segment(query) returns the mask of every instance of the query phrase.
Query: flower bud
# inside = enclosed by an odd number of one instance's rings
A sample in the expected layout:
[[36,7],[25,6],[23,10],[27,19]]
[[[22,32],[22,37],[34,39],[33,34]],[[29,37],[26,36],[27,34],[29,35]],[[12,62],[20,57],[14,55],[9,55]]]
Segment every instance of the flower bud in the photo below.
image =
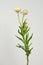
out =
[[21,10],[21,8],[15,8],[15,10],[18,14]]
[[25,15],[29,14],[28,13],[28,10],[25,10],[25,9],[21,12]]
[[25,26],[27,28],[30,26],[26,23]]

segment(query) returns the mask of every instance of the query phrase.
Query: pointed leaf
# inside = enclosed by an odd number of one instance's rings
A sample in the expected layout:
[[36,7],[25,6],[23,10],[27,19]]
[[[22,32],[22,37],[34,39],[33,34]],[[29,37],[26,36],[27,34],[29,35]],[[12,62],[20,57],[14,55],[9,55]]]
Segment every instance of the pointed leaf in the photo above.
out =
[[16,37],[24,43],[22,38],[21,38],[17,36]]
[[28,32],[26,35],[26,41],[28,38]]
[[33,34],[29,37],[28,42],[32,39],[30,38],[32,38]]
[[22,49],[25,50],[24,47],[25,46],[23,46],[19,44],[18,43],[17,47]]
[[30,52],[31,55],[31,52],[33,48],[32,48],[29,50]]
[[20,32],[18,28],[18,33],[23,36],[21,32]]
[[32,44],[32,43],[28,46],[30,47]]
[[23,27],[19,26],[20,29],[23,29],[21,28]]
[[27,29],[26,33],[30,30],[30,29],[31,28]]

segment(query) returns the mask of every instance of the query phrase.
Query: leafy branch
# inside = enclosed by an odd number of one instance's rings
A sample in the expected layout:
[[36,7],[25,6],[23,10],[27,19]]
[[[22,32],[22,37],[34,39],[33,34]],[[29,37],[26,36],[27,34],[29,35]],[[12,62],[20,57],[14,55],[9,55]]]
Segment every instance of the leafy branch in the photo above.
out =
[[[22,22],[20,22],[20,16],[19,16],[21,9],[20,8],[16,8],[15,11],[17,12],[18,16],[19,25],[18,32],[20,36],[21,34],[21,37],[17,36],[16,37],[24,44],[22,45],[18,44],[16,47],[20,48],[25,51],[25,53],[27,57],[27,65],[28,65],[28,61],[29,59],[28,58],[31,53],[31,52],[33,48],[31,48],[29,47],[33,44],[29,42],[31,41],[29,40],[31,40],[33,36],[33,32],[30,37],[29,32],[30,28],[29,25],[27,23],[27,19],[24,19],[24,18],[28,13],[28,11],[27,10],[23,10],[22,12],[23,16],[22,18]],[[29,45],[29,43],[30,43],[30,44]]]

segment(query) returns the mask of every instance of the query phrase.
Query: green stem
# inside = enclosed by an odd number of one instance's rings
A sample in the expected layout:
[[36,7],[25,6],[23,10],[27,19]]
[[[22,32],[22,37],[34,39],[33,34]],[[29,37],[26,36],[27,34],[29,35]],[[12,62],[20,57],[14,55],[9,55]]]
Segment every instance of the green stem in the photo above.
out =
[[22,22],[23,23],[24,18],[24,14],[23,13]]
[[18,14],[18,21],[21,26],[20,20],[19,13]]
[[27,56],[27,65],[28,65],[29,60],[28,59],[28,54]]

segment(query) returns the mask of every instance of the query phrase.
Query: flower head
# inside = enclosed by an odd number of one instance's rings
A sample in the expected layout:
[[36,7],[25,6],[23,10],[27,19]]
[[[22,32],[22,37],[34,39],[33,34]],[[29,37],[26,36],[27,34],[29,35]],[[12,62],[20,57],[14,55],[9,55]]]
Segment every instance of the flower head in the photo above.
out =
[[25,9],[21,12],[25,15],[29,14],[28,13],[28,10]]
[[21,8],[15,8],[15,10],[18,14],[21,10]]

